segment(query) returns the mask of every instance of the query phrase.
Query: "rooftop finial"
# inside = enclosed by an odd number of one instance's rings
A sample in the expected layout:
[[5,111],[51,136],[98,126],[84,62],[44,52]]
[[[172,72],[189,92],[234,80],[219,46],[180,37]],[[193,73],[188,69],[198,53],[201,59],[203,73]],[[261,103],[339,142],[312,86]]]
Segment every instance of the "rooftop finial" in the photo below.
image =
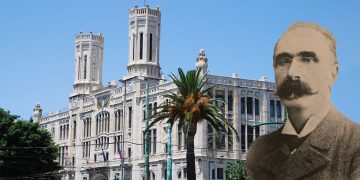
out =
[[197,62],[202,61],[207,62],[208,59],[207,59],[204,49],[200,49],[200,51],[197,58],[196,57]]
[[200,49],[200,51],[196,59],[197,63],[196,61],[196,67],[197,69],[201,69],[203,73],[207,72],[208,65],[207,62],[208,60],[205,53],[204,49]]

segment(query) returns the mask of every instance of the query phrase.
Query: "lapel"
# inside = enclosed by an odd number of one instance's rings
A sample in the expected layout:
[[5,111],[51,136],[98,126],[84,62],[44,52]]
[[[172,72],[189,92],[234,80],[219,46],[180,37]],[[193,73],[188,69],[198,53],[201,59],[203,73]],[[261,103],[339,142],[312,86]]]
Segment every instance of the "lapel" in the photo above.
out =
[[327,166],[331,161],[329,157],[329,152],[338,132],[345,123],[336,120],[336,110],[331,109],[327,116],[323,120],[318,126],[307,138],[303,143],[296,151],[292,156],[286,143],[285,135],[281,134],[281,130],[277,132],[276,136],[279,138],[273,138],[279,140],[276,144],[276,148],[265,156],[260,163],[263,168],[268,172],[274,175],[278,179],[297,179],[308,176],[315,173],[321,169]]

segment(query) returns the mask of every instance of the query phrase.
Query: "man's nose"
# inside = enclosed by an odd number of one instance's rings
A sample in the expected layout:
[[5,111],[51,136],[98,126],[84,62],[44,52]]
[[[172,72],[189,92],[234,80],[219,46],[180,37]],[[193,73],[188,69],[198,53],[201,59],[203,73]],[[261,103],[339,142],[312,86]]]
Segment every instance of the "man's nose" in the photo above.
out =
[[301,74],[302,70],[303,71],[301,62],[300,62],[298,58],[294,57],[294,58],[289,66],[288,70],[288,74],[287,74],[289,78],[291,78],[293,80],[300,80]]

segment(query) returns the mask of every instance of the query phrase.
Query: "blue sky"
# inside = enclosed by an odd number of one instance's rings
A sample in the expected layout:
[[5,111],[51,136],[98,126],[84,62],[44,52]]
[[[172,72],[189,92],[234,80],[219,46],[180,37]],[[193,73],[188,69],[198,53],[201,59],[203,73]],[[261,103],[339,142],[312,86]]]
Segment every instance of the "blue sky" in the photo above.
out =
[[[313,1],[309,0],[301,1],[245,1],[235,0],[231,1],[189,0],[174,1],[168,0],[147,0],[146,3],[153,7],[159,6],[162,12],[160,62],[162,67],[162,71],[166,76],[180,67],[187,70],[195,67],[195,59],[199,50],[204,48],[209,60],[209,70],[211,74],[230,76],[233,72],[237,73],[243,78],[258,79],[263,75],[267,76],[270,81],[274,81],[272,62],[273,48],[276,41],[291,23],[298,21],[310,21],[318,23],[332,32],[337,40],[337,50],[339,61],[339,77],[333,89],[333,102],[337,108],[352,120],[360,122],[360,115],[357,103],[360,99],[359,89],[360,65],[359,56],[355,53],[360,52],[360,5],[359,1]],[[53,1],[43,0],[29,1],[12,0],[2,2],[0,8],[0,53],[0,75],[1,79],[0,98],[0,107],[19,115],[24,119],[29,119],[32,114],[33,107],[38,101],[42,106],[46,114],[68,106],[68,96],[71,92],[74,79],[74,40],[76,32],[84,32],[103,33],[105,40],[103,71],[103,84],[115,79],[120,79],[125,75],[128,56],[128,10],[135,5],[143,6],[144,1],[134,0],[111,0],[101,1],[69,0]]]

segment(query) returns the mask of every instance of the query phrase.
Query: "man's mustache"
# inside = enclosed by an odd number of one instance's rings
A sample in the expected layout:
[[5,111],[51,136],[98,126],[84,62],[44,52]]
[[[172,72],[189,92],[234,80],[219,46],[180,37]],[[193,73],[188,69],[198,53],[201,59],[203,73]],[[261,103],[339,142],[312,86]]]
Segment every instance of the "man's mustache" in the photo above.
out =
[[318,93],[319,92],[314,92],[311,88],[309,84],[303,81],[298,80],[294,80],[291,78],[286,78],[286,80],[278,86],[275,94],[279,96],[281,98],[287,99],[292,98],[297,98],[306,95],[310,95]]

